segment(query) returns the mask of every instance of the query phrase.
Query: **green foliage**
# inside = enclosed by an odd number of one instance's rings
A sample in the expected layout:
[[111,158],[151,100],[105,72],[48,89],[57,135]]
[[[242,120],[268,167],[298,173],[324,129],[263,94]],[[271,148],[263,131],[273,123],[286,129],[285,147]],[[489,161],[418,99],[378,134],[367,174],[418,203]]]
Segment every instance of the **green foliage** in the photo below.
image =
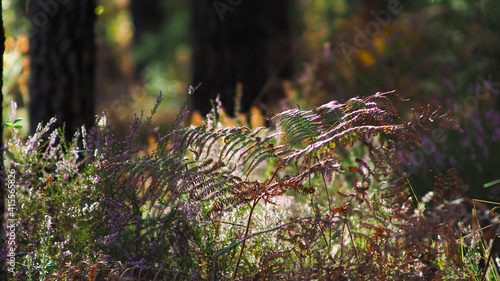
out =
[[[402,168],[408,153],[420,148],[422,136],[433,127],[459,129],[455,121],[438,110],[424,107],[419,115],[413,110],[411,120],[402,121],[394,103],[402,100],[394,91],[361,98],[353,98],[342,104],[334,101],[310,110],[290,109],[272,117],[275,128],[224,127],[217,116],[223,116],[220,105],[214,108],[202,125],[182,128],[179,124],[187,112],[182,110],[174,127],[167,135],[158,135],[153,149],[141,145],[142,138],[151,133],[151,117],[137,116],[132,122],[130,134],[123,140],[116,140],[104,114],[97,122],[98,126],[88,131],[83,129],[70,144],[61,138],[60,130],[50,130],[51,123],[42,127],[24,143],[17,137],[16,126],[9,126],[15,134],[8,144],[7,166],[15,169],[18,176],[18,248],[26,254],[17,258],[17,277],[27,279],[64,278],[102,280],[121,277],[154,280],[184,279],[207,280],[213,277],[226,280],[241,279],[287,280],[292,279],[375,279],[382,280],[434,278],[465,279],[482,274],[477,257],[486,259],[460,226],[466,223],[467,214],[462,196],[466,189],[455,171],[451,171],[436,180],[436,189],[415,209]],[[487,273],[494,277],[493,265]]]

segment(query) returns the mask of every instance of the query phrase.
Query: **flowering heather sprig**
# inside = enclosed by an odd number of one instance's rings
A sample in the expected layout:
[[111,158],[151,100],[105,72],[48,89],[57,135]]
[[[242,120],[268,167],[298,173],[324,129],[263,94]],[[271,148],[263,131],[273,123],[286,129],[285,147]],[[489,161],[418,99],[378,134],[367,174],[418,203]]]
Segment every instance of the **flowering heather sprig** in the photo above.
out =
[[[17,127],[13,127],[13,134],[6,144],[6,164],[16,170],[16,201],[17,205],[16,214],[20,220],[16,230],[16,244],[20,253],[29,253],[18,258],[18,270],[20,279],[29,276],[36,279],[42,279],[48,276],[55,266],[56,261],[61,263],[68,262],[83,255],[89,255],[82,246],[88,238],[93,223],[93,219],[97,218],[99,195],[89,187],[95,185],[96,178],[88,168],[79,148],[82,136],[86,138],[86,131],[81,135],[78,131],[73,140],[64,140],[59,129],[52,127],[56,120],[52,118],[48,124],[39,124],[36,132],[25,141],[19,138]],[[10,119],[15,119],[15,111]],[[13,105],[13,111],[17,106]],[[76,253],[74,256],[68,253]]]

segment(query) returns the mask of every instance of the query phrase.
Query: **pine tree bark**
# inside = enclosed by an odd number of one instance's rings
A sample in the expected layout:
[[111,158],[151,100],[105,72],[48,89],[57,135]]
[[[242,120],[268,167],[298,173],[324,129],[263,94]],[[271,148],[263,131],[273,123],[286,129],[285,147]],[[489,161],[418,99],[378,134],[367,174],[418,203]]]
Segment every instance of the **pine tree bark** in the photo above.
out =
[[219,93],[223,107],[230,116],[234,114],[236,84],[240,82],[243,86],[243,95],[241,101],[241,112],[248,112],[251,106],[259,102],[269,102],[282,96],[281,80],[291,77],[291,65],[287,59],[291,49],[288,10],[293,1],[281,0],[270,1],[256,0],[201,0],[193,0],[191,4],[192,18],[192,86],[202,83],[192,97],[192,107],[200,111],[203,115],[209,112],[211,108],[210,99],[214,100]]
[[35,131],[39,122],[48,122],[53,116],[57,117],[59,126],[65,123],[65,135],[67,140],[71,139],[74,133],[81,125],[92,126],[94,122],[94,77],[95,53],[94,30],[96,1],[92,0],[30,0],[28,4],[28,15],[32,22],[32,28],[30,38],[31,78],[29,83],[30,103],[29,111],[31,132]]

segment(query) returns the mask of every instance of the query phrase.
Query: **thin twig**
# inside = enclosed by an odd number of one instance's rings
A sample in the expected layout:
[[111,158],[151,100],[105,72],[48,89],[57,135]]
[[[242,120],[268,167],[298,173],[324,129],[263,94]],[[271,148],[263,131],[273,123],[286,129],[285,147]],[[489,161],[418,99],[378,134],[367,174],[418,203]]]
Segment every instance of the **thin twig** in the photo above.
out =
[[489,252],[488,257],[486,261],[485,266],[483,273],[483,275],[481,281],[485,280],[486,275],[489,265],[496,242],[498,236],[495,236],[491,244],[491,246]]

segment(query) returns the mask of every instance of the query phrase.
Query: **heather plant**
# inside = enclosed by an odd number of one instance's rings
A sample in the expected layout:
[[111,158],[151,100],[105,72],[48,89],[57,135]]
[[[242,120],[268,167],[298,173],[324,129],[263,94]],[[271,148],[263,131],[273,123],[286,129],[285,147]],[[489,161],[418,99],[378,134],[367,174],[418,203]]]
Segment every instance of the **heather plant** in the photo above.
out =
[[[94,172],[92,167],[83,165],[82,159],[78,154],[78,139],[82,137],[82,132],[77,133],[73,142],[66,142],[62,136],[61,130],[51,128],[55,121],[53,118],[48,124],[39,126],[36,133],[23,142],[19,137],[18,126],[9,126],[13,131],[13,135],[6,145],[6,166],[16,171],[16,191],[17,209],[16,213],[18,221],[16,241],[19,253],[18,262],[18,275],[34,280],[46,278],[55,268],[56,263],[62,264],[91,255],[86,247],[90,242],[90,235],[93,222],[96,218],[100,198],[95,189],[98,179]],[[11,125],[15,123],[15,103],[12,109]]]
[[[483,184],[498,179],[498,173],[495,168],[497,159],[491,156],[500,153],[499,149],[500,139],[500,112],[483,104],[481,107],[471,112],[466,111],[461,113],[456,109],[457,115],[462,117],[462,122],[461,126],[465,132],[462,136],[455,133],[449,133],[449,139],[459,139],[461,140],[450,144],[435,153],[432,157],[422,168],[429,169],[443,170],[447,167],[455,167],[462,174],[464,178],[474,189],[470,192],[469,196],[473,198],[492,199],[498,198],[500,194],[500,189],[497,185],[487,189],[483,189]],[[498,96],[498,90],[495,95]]]
[[[292,109],[273,115],[270,128],[226,127],[222,121],[227,118],[217,100],[212,111],[200,126],[182,127],[182,121],[188,113],[185,106],[169,133],[163,135],[151,128],[152,117],[135,116],[129,134],[123,141],[115,137],[105,114],[98,119],[96,128],[78,131],[71,142],[64,140],[60,131],[46,124],[24,142],[17,135],[15,126],[7,147],[7,166],[15,169],[18,176],[18,237],[17,278],[38,280],[63,278],[77,280],[208,280],[259,279],[268,280],[311,279],[384,280],[479,279],[485,268],[489,277],[495,276],[495,266],[480,268],[481,259],[487,259],[474,242],[479,232],[466,226],[471,224],[463,197],[466,188],[457,173],[452,170],[436,179],[435,189],[417,205],[410,191],[411,183],[401,169],[411,151],[419,149],[423,137],[432,127],[460,130],[456,121],[430,106],[411,113],[412,119],[403,121],[396,107],[403,100],[393,91],[362,98],[353,98],[343,103],[333,101],[310,110]],[[143,143],[144,137],[154,134],[156,141],[153,147]],[[151,112],[153,117],[162,95]]]

